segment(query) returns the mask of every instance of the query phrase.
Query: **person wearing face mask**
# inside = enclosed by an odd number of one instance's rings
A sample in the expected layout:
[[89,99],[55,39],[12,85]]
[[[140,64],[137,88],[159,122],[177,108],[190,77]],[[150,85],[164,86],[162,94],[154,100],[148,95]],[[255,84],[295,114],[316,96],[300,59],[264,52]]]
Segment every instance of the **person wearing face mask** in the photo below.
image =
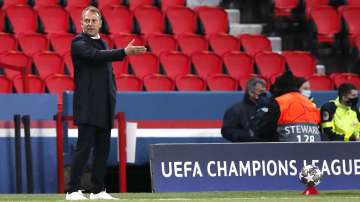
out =
[[251,78],[247,83],[244,96],[243,101],[236,103],[226,110],[223,120],[223,125],[221,131],[223,137],[228,140],[232,142],[247,142],[262,141],[261,139],[257,138],[254,134],[251,123],[251,120],[254,116],[256,112],[257,106],[257,102],[259,98],[266,94],[266,84],[264,80],[257,78]]
[[306,97],[310,100],[315,104],[312,96],[311,95],[311,89],[310,82],[306,80],[306,79],[302,77],[298,77],[298,85],[299,91],[302,95]]
[[273,97],[268,106],[268,112],[265,113],[257,125],[255,132],[258,137],[271,141],[290,142],[312,142],[321,141],[321,137],[319,128],[320,118],[320,112],[309,99],[300,93],[297,79],[289,70],[276,79],[275,83],[272,85],[271,90]]
[[358,93],[357,88],[353,85],[349,83],[344,83],[339,86],[338,91],[338,97],[334,100],[329,101],[329,102],[324,104],[321,108],[321,123],[323,135],[326,140],[335,141],[359,141],[360,129],[360,115],[359,110],[357,106],[358,100]]

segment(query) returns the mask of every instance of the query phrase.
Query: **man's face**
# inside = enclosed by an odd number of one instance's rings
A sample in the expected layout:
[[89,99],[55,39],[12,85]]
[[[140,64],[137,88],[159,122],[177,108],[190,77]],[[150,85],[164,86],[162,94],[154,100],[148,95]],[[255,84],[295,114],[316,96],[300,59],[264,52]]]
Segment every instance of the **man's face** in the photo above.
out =
[[254,101],[256,101],[259,97],[260,94],[266,93],[266,88],[262,85],[258,83],[257,85],[256,83],[255,90],[251,92],[249,92],[250,99]]
[[81,26],[83,30],[83,32],[91,36],[97,36],[101,27],[102,22],[101,21],[100,16],[95,12],[90,11],[86,11],[82,17],[81,22]]
[[348,103],[350,100],[355,99],[358,97],[358,91],[354,89],[350,91],[350,93],[345,96],[343,96],[343,99],[344,103]]

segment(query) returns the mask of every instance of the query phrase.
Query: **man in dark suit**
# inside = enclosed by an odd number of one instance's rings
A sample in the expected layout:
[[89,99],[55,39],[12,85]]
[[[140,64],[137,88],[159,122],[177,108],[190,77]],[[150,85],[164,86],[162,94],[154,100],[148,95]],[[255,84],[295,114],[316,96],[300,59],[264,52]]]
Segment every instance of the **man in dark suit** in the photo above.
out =
[[113,124],[116,96],[116,87],[111,62],[121,60],[127,55],[142,53],[146,51],[146,48],[142,46],[133,46],[131,41],[126,48],[109,50],[105,42],[100,38],[99,31],[102,24],[100,11],[97,8],[90,6],[83,10],[81,20],[81,24],[83,32],[75,37],[72,42],[71,49],[72,60],[74,65],[75,88],[74,97],[74,121],[78,128],[78,138],[76,151],[72,163],[70,181],[70,189],[66,196],[66,200],[83,200],[87,199],[81,191],[80,181],[84,166],[86,165],[91,149],[93,150],[92,174],[91,179],[93,186],[89,199],[115,199],[104,190],[104,178],[106,170],[106,163],[110,148],[110,134]]

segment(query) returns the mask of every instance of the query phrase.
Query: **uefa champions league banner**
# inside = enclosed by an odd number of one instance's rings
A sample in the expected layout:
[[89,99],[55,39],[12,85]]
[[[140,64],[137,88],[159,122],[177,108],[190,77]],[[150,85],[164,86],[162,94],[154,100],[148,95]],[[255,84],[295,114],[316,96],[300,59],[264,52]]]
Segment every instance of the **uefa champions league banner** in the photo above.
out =
[[360,189],[360,143],[352,142],[324,142],[320,143],[259,143],[217,144],[163,144],[151,145],[150,152],[150,158],[153,192],[192,192],[215,191],[261,190],[304,190],[304,185],[301,184],[298,177],[302,167],[310,164],[318,166],[323,174],[320,185],[318,187],[319,191],[324,190],[347,189]]

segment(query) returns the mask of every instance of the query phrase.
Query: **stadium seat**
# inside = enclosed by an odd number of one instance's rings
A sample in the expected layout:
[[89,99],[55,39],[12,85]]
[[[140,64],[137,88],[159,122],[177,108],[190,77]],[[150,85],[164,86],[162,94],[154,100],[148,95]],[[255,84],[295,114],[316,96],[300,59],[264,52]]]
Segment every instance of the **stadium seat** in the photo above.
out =
[[50,34],[49,37],[52,47],[54,50],[56,52],[62,55],[69,51],[70,51],[71,47],[71,42],[75,35],[67,33],[69,34]]
[[240,44],[239,39],[231,35],[225,34],[214,34],[209,37],[209,43],[212,50],[214,52],[220,56],[230,51],[240,51]]
[[113,6],[124,5],[125,1],[126,0],[98,0],[97,2],[97,6],[100,10],[101,9],[104,7],[109,6]]
[[192,54],[191,59],[197,74],[205,80],[206,80],[209,75],[222,73],[222,60],[219,56],[212,52],[206,51],[200,51],[202,52],[197,52]]
[[44,32],[47,33],[68,33],[70,29],[69,30],[69,26],[70,22],[69,21],[70,17],[67,11],[66,11],[61,7],[53,6],[51,7],[39,7],[38,10],[38,14],[44,27]]
[[274,0],[274,13],[275,17],[291,17],[292,15],[292,11],[299,6],[299,0]]
[[324,6],[328,6],[330,2],[328,1],[330,0],[304,0],[305,8],[306,19],[307,18],[311,17],[310,16],[311,10],[316,8]]
[[166,75],[175,80],[177,76],[181,75],[190,74],[191,70],[191,61],[189,57],[185,54],[180,52],[174,51],[170,51],[172,52],[165,52],[160,55],[159,59],[162,66]]
[[320,43],[334,43],[335,41],[335,35],[339,33],[341,31],[340,20],[337,10],[329,6],[322,6],[324,7],[315,8],[311,10],[311,18],[313,21],[316,28],[317,42]]
[[1,43],[0,48],[0,53],[13,50],[15,51],[17,48],[17,43],[18,43],[15,37],[11,34],[5,33],[1,33],[0,31],[0,39]]
[[159,73],[159,61],[157,56],[152,53],[149,52],[141,54],[127,56],[128,58],[129,63],[135,75],[142,79],[143,78],[147,75],[151,74],[155,74]]
[[228,26],[229,26],[227,14],[224,9],[220,7],[216,7],[200,6],[201,7],[196,7],[195,10],[200,21],[202,29],[204,29],[202,31],[205,35],[209,35],[221,33],[228,33]]
[[[45,93],[45,85],[44,80],[43,80],[38,76],[29,74],[27,75],[28,83],[28,92],[31,93]],[[15,89],[17,93],[24,93],[23,88],[23,79],[22,75],[17,75],[13,80],[13,82]]]
[[146,6],[152,6],[154,5],[154,1],[152,0],[130,0],[129,2],[128,0],[129,7],[131,10],[135,10],[137,7]]
[[109,33],[113,34],[120,33],[131,33],[133,29],[133,25],[132,14],[130,10],[123,6],[117,5],[119,6],[109,6],[102,7],[101,11],[107,25]]
[[186,0],[162,0],[160,1],[161,5],[161,9],[164,11],[165,11],[169,8],[172,7],[182,6],[186,6]]
[[173,91],[175,88],[175,84],[173,80],[169,77],[165,75],[157,74],[151,74],[146,76],[145,76],[143,80],[146,91]]
[[76,29],[74,30],[76,33],[80,33],[82,31],[80,19],[81,19],[82,12],[85,7],[79,6],[75,6],[77,7],[72,7],[67,10],[72,21],[72,24],[75,26],[72,28]]
[[177,7],[169,7],[166,11],[166,15],[167,21],[169,24],[171,32],[172,33],[176,35],[184,33],[195,33],[197,28],[196,15],[194,11],[189,8],[185,7],[181,7],[179,6]]
[[191,74],[187,74],[185,75],[181,75],[176,78],[176,86],[179,91],[205,91],[206,89],[206,82],[200,77],[196,75]]
[[137,24],[139,27],[139,32],[143,34],[162,33],[164,32],[164,17],[162,13],[158,8],[151,6],[139,6],[141,7],[137,7],[134,11],[134,14]]
[[28,0],[2,0],[2,8],[5,9],[11,6],[23,5],[28,6]]
[[261,75],[267,79],[269,79],[274,75],[279,74],[285,71],[285,65],[286,63],[284,58],[282,55],[272,52],[261,52],[257,54],[256,55],[254,59],[260,74]]
[[[31,64],[31,58],[27,55],[21,52],[15,51],[7,51],[9,52],[5,52],[0,55],[0,61],[5,63],[8,64],[9,64],[20,67],[19,68],[20,71],[23,66],[28,74],[30,72]],[[22,72],[14,70],[5,68],[4,67],[4,71],[7,77],[11,79],[20,74]]]
[[172,51],[176,51],[177,49],[177,45],[176,40],[171,36],[173,35],[157,34],[152,34],[147,37],[147,43],[149,47],[151,52],[159,56],[162,52]]
[[324,75],[318,75],[314,74],[314,75],[307,76],[306,79],[310,84],[311,91],[312,90],[316,90],[314,91],[320,90],[333,90],[334,88],[334,84],[332,80],[328,76]]
[[271,41],[265,36],[261,35],[251,34],[243,34],[239,36],[239,37],[241,45],[244,51],[252,56],[253,56],[257,55],[255,54],[262,51],[272,51]]
[[346,5],[357,7],[360,7],[360,1],[358,0],[346,0]]
[[0,32],[4,30],[5,26],[4,28],[5,22],[5,12],[2,10],[0,10]]
[[121,61],[116,61],[112,62],[113,72],[115,75],[128,74],[128,61],[126,57]]
[[222,59],[227,71],[229,75],[237,79],[239,79],[243,77],[247,77],[254,73],[253,68],[253,60],[251,56],[245,53],[238,51],[232,51],[223,55]]
[[135,39],[134,45],[141,46],[145,45],[145,42],[143,38],[139,35],[132,34],[128,34],[124,33],[125,34],[115,34],[111,35],[111,37],[115,47],[118,48],[124,48],[130,43],[132,39]]
[[354,40],[356,36],[360,35],[360,7],[344,7],[341,12],[343,12],[341,14],[344,20],[346,26],[348,37],[349,43],[352,47],[354,44]]
[[23,52],[27,54],[31,55],[37,52],[50,50],[49,49],[49,41],[47,37],[41,34],[35,33],[31,33],[27,34],[19,34],[17,37],[18,41]]
[[30,7],[26,5],[18,5],[14,6],[10,6],[6,8],[6,14],[10,22],[12,27],[12,31],[15,33],[33,33],[37,32],[37,15],[35,11]]
[[0,75],[0,93],[11,93],[12,91],[12,87],[13,85],[11,80],[5,76],[4,75]]
[[203,36],[194,34],[182,34],[177,37],[177,42],[179,47],[182,52],[190,56],[192,53],[200,51],[207,51],[208,49],[208,43],[206,39]]
[[74,91],[75,86],[73,78],[69,77],[71,76],[60,74],[55,74],[48,76],[45,80],[45,82],[46,86],[50,93],[53,93],[57,95],[58,99],[58,104],[62,104],[62,97],[64,92],[67,91]]
[[45,51],[47,52],[39,52],[33,55],[33,61],[38,73],[42,79],[44,79],[48,76],[52,74],[63,74],[64,72],[64,61],[62,56],[57,53]]
[[37,0],[33,1],[34,3],[34,8],[37,9],[40,7],[44,7],[53,6],[61,7],[60,1],[58,0]]
[[115,77],[116,84],[117,88],[117,91],[142,91],[143,87],[143,83],[142,80],[134,75],[124,74],[120,74]]
[[102,33],[100,33],[100,35],[101,39],[105,41],[109,49],[112,49],[114,47],[114,43],[109,35]]
[[66,64],[67,70],[69,74],[73,79],[74,77],[74,67],[73,65],[70,51],[68,52],[67,52],[63,55],[64,63]]
[[295,76],[301,77],[305,77],[314,74],[316,69],[316,62],[314,57],[309,52],[297,51],[286,51],[281,55],[283,55],[289,68]]
[[210,91],[236,91],[237,89],[237,80],[229,75],[223,74],[213,74],[215,75],[210,75],[207,79],[207,85]]
[[90,5],[91,5],[92,1],[93,0],[66,0],[66,10],[68,10],[73,7],[86,7]]
[[343,73],[336,75],[333,79],[334,82],[337,89],[342,83],[350,83],[356,86],[359,91],[360,89],[360,76],[358,74],[348,73]]

